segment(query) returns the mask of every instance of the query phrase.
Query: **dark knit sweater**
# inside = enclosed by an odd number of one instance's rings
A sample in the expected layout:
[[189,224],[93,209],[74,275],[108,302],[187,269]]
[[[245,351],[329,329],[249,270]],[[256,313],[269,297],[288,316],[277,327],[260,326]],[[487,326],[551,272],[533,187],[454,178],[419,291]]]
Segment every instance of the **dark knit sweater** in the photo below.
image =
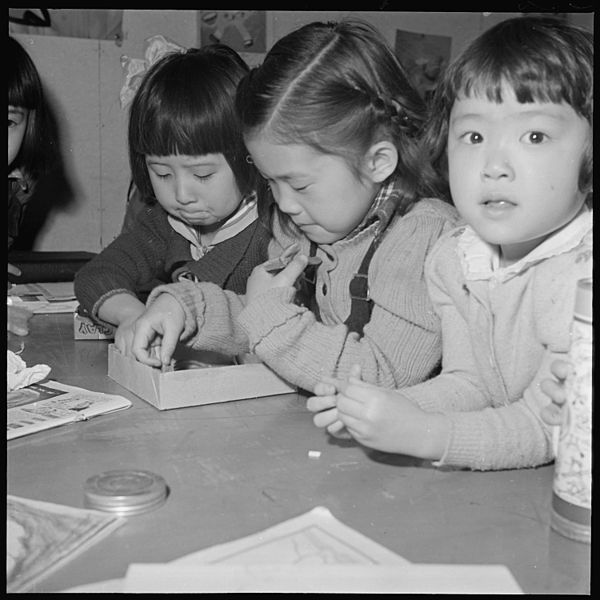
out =
[[109,297],[117,293],[129,292],[144,302],[152,289],[158,285],[175,281],[183,274],[190,273],[199,281],[208,281],[239,294],[245,294],[246,281],[255,266],[268,259],[267,250],[271,232],[258,219],[235,236],[216,245],[198,261],[191,258],[190,242],[172,228],[168,221],[168,214],[157,204],[142,209],[136,217],[136,227],[122,233],[106,248],[77,272],[74,282],[75,294],[85,313],[98,320],[97,309]]

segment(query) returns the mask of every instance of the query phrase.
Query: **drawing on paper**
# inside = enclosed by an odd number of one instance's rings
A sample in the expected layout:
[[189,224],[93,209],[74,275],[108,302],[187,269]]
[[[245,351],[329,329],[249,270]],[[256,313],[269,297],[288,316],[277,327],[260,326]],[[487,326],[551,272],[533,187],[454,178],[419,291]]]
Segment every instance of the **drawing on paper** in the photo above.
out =
[[8,495],[7,500],[7,559],[6,563],[7,591],[11,593],[28,591],[41,577],[48,574],[106,535],[121,524],[122,520],[115,516],[94,511],[31,500]]

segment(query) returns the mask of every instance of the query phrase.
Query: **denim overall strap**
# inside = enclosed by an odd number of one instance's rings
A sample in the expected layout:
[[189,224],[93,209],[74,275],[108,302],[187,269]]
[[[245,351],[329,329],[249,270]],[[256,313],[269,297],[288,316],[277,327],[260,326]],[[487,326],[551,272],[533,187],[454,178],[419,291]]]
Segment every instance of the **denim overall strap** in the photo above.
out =
[[[295,285],[297,290],[296,297],[296,303],[309,309],[315,316],[317,320],[320,320],[320,313],[318,305],[316,301],[316,272],[319,265],[308,265],[298,279]],[[317,244],[311,240],[310,245],[309,256],[313,257],[316,256]]]
[[363,328],[370,320],[373,304],[369,294],[368,277],[368,271],[371,260],[380,240],[380,236],[377,236],[372,242],[364,256],[357,273],[356,272],[349,285],[349,291],[351,298],[351,308],[350,313],[345,322],[351,332],[357,332],[361,338],[363,335]]

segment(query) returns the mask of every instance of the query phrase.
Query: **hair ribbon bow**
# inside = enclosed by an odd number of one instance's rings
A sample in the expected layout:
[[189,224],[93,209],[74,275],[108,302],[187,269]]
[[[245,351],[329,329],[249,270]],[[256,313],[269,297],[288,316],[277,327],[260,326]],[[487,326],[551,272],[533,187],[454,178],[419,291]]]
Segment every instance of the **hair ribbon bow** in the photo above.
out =
[[120,100],[122,108],[126,108],[132,101],[148,69],[161,59],[166,55],[172,53],[180,53],[187,52],[185,48],[168,39],[161,35],[156,35],[146,39],[145,59],[131,58],[125,55],[121,56],[121,65],[125,74],[125,81],[120,92]]

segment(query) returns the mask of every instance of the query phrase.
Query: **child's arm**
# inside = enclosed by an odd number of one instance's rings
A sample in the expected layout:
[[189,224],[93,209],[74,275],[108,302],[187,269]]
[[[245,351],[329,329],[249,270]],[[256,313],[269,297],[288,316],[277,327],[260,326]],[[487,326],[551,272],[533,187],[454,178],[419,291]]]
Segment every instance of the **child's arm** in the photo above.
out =
[[426,412],[412,404],[409,400],[393,390],[384,389],[362,381],[360,377],[360,365],[355,365],[347,382],[336,380],[329,380],[321,382],[315,386],[315,395],[307,400],[307,409],[314,413],[313,421],[317,427],[326,428],[328,432],[339,438],[342,427],[353,438],[365,446],[386,452],[403,454],[430,460],[439,460],[443,455],[449,435],[449,423],[443,414]]
[[[173,246],[170,236],[173,232],[161,207],[154,207],[140,212],[134,229],[120,234],[104,249],[77,272],[74,281],[75,294],[83,309],[94,319],[105,325],[118,325],[121,321],[119,305],[106,308],[104,304],[115,294],[129,293],[134,299],[140,289],[153,281],[158,282],[164,276],[164,259],[168,247]],[[129,316],[128,306],[124,304],[124,319]]]
[[482,410],[432,412],[424,411],[413,402],[420,389],[428,387],[428,392],[436,392],[442,399],[448,389],[442,376],[423,384],[402,390],[388,390],[364,382],[352,375],[348,381],[322,382],[316,386],[315,392],[322,395],[308,398],[307,407],[314,414],[313,420],[316,426],[338,431],[340,422],[352,437],[365,446],[381,451],[402,454],[438,461],[437,466],[446,465],[482,470],[529,467],[549,462],[553,455],[550,429],[543,424],[540,418],[539,377],[530,385],[523,398],[507,406],[486,408]]
[[[439,322],[431,307],[424,281],[423,266],[427,253],[449,223],[445,214],[417,209],[401,219],[386,234],[371,263],[369,278],[373,308],[370,320],[364,328],[363,338],[350,330],[343,322],[327,323],[317,319],[312,311],[294,303],[295,290],[292,286],[272,287],[253,297],[239,315],[238,321],[247,334],[252,351],[287,380],[309,391],[324,377],[346,378],[353,364],[361,364],[364,380],[388,387],[402,387],[426,379],[439,363],[441,353]],[[339,314],[338,318],[343,321],[348,314]]]
[[[151,291],[146,304],[147,309],[140,319],[144,318],[152,308],[154,303],[166,296],[170,296],[171,306],[178,306],[177,312],[182,311],[184,316],[183,326],[179,332],[179,339],[187,345],[196,349],[207,350],[230,356],[234,356],[249,352],[247,336],[237,323],[236,317],[244,306],[244,297],[210,282],[195,282],[186,280],[175,283],[158,286]],[[148,339],[142,340],[137,335],[135,344],[138,349],[147,347]]]

